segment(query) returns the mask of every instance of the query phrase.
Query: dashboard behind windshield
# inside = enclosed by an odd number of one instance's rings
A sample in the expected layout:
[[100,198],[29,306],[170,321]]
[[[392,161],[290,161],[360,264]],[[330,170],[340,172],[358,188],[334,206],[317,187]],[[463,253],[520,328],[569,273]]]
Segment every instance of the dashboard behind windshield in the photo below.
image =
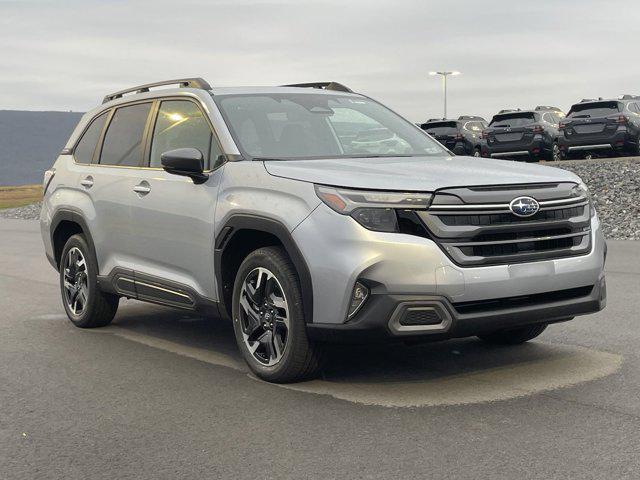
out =
[[305,93],[295,94],[287,93],[259,94],[219,95],[213,97],[243,155],[248,158],[281,160],[296,159],[413,156],[441,156],[449,154],[440,144],[409,122],[375,101],[362,97]]

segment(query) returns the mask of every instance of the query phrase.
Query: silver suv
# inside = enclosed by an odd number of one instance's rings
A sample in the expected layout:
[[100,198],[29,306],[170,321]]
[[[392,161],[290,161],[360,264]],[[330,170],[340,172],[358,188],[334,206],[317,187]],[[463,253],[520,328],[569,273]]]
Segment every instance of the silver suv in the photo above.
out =
[[46,255],[59,273],[63,305],[70,320],[79,328],[107,326],[116,313],[120,296],[232,319],[238,346],[252,371],[262,379],[286,383],[311,376],[319,366],[324,341],[372,342],[382,340],[421,341],[473,336],[495,343],[519,344],[538,336],[547,325],[603,309],[607,295],[603,270],[607,247],[586,187],[575,174],[548,167],[488,159],[456,157],[419,128],[368,97],[335,82],[254,88],[212,88],[203,79],[184,79],[139,86],[106,96],[102,105],[84,115],[52,169],[46,172],[41,224]]

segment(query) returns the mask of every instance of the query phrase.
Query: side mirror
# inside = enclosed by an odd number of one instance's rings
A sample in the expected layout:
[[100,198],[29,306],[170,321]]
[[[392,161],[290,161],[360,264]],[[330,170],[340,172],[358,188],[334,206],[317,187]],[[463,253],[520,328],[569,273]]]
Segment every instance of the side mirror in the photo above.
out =
[[181,148],[168,151],[161,154],[161,165],[166,172],[177,175],[187,176],[191,178],[195,184],[200,184],[208,179],[208,175],[204,173],[204,161],[202,152],[194,148]]

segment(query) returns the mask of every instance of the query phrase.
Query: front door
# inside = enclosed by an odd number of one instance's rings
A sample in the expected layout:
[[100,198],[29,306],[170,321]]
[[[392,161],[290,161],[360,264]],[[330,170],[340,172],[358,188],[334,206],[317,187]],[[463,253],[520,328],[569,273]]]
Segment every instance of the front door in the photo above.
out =
[[[146,292],[155,297],[166,295],[167,303],[182,303],[181,295],[188,294],[182,298],[187,302],[191,301],[188,290],[212,300],[217,300],[214,272],[214,217],[217,195],[223,168],[219,168],[221,150],[206,115],[195,101],[184,99],[167,99],[160,101],[150,128],[151,139],[148,156],[148,168],[140,170],[133,189],[135,197],[132,203],[132,223],[136,264],[136,281],[138,293]],[[161,167],[160,158],[162,153],[178,148],[196,148],[201,151],[205,159],[205,170],[211,170],[209,180],[197,186],[190,178],[167,173]],[[186,293],[181,286],[189,287]]]

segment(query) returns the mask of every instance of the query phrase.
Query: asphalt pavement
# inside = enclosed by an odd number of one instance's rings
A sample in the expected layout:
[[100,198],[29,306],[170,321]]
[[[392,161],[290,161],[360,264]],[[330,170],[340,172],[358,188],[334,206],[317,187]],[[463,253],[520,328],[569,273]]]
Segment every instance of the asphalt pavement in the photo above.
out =
[[471,339],[414,346],[334,347],[320,379],[284,387],[268,384],[251,377],[236,351],[231,324],[181,311],[124,300],[111,327],[87,331],[75,328],[66,320],[59,295],[57,275],[44,258],[37,221],[0,220],[0,479],[170,479],[185,478],[282,479],[323,478],[588,479],[640,479],[640,242],[610,241],[607,269],[609,304],[603,312],[550,327],[539,339],[521,347],[492,347]]

